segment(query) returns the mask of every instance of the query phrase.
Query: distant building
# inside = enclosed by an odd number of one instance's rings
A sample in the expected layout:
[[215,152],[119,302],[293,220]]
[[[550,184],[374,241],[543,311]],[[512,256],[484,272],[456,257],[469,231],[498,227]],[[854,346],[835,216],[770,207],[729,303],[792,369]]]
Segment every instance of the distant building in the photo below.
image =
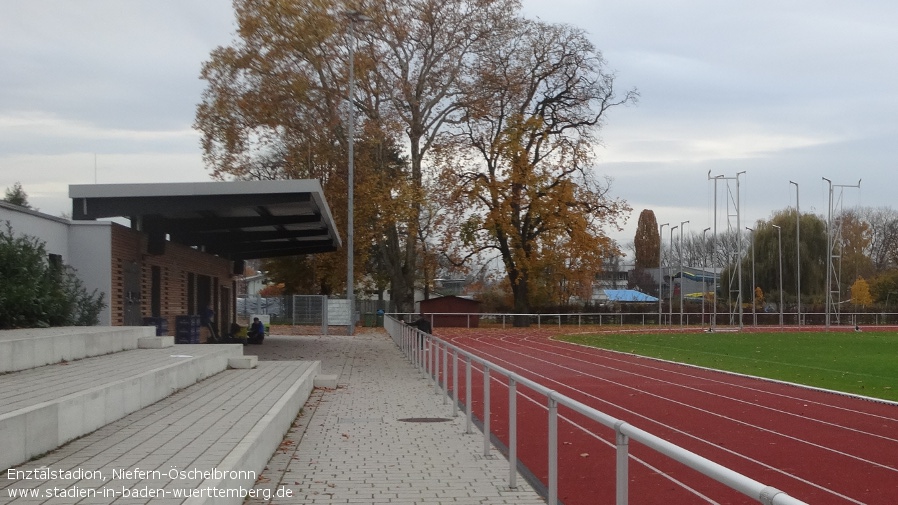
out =
[[434,328],[443,327],[479,327],[480,302],[469,298],[453,296],[445,296],[419,301],[419,311],[422,316],[430,320]]

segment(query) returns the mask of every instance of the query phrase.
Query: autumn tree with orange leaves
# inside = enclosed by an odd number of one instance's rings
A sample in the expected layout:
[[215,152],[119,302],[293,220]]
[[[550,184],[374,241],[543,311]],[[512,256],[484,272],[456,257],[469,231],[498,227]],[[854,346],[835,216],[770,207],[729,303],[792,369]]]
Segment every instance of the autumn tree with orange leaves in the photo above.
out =
[[[618,227],[629,210],[627,203],[610,195],[610,181],[595,175],[593,150],[598,144],[598,133],[608,109],[637,100],[635,89],[619,97],[615,95],[613,75],[606,72],[604,59],[581,30],[569,26],[522,20],[499,36],[474,64],[475,77],[466,88],[464,116],[447,149],[440,152],[448,234],[447,250],[458,263],[492,251],[498,253],[512,289],[515,313],[529,314],[536,291],[552,286],[567,286],[568,291],[587,298],[608,254],[617,252],[617,245],[605,234],[606,227]],[[525,318],[516,318],[515,325],[527,324]]]
[[[387,283],[400,311],[412,311],[416,285],[420,284],[423,243],[429,231],[422,229],[422,210],[429,197],[425,189],[428,156],[446,125],[459,119],[463,83],[468,80],[468,63],[520,9],[518,0],[403,0],[360,3],[338,0],[234,0],[238,36],[232,46],[216,48],[201,72],[208,85],[197,111],[195,126],[201,132],[205,160],[215,177],[245,179],[320,178],[340,232],[346,235],[347,145],[348,48],[357,40],[354,62],[357,90],[351,105],[358,113],[355,167],[355,271],[358,277],[369,277]],[[310,285],[320,285],[323,295],[345,289],[345,252],[289,261],[304,268]],[[355,37],[350,36],[348,11],[360,11],[368,21],[355,22]]]

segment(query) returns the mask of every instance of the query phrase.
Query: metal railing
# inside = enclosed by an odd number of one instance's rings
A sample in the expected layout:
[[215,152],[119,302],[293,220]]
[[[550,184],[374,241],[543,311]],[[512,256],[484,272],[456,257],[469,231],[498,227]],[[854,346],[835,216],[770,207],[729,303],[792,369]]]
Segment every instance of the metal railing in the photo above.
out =
[[[553,313],[531,314],[499,313],[437,313],[425,315],[432,319],[433,327],[438,327],[440,318],[453,318],[457,321],[464,320],[468,328],[484,324],[497,324],[504,328],[511,325],[516,318],[525,318],[527,322],[540,328],[544,326],[622,326],[627,325],[660,326],[708,326],[713,316],[709,313],[691,312],[670,314],[666,312],[660,315],[660,324],[658,312],[597,312],[595,313]],[[898,325],[898,313],[870,312],[842,312],[838,323],[832,323],[837,327],[851,328],[856,324],[870,326]],[[761,312],[753,313],[749,310],[743,313],[743,325],[749,327],[780,328],[779,312]],[[825,326],[825,313],[802,312],[800,323],[796,312],[785,312],[783,321],[786,326],[804,325],[813,326]],[[717,313],[716,321],[718,326],[723,326],[724,319],[729,320],[728,313]],[[398,317],[421,317],[416,313],[393,313]],[[453,326],[459,325],[454,321]]]
[[[627,505],[629,500],[629,442],[637,442],[765,505],[808,505],[779,490],[743,475],[625,422],[615,418],[477,356],[452,344],[388,316],[385,320],[385,328],[405,355],[424,375],[433,379],[435,395],[442,392],[444,405],[449,402],[448,367],[449,354],[452,354],[452,376],[453,384],[451,388],[453,415],[457,417],[459,404],[458,368],[460,358],[465,360],[465,392],[466,433],[472,434],[472,363],[478,363],[483,372],[483,449],[485,458],[490,455],[490,390],[491,372],[506,376],[509,389],[509,439],[508,450],[509,472],[509,487],[517,488],[517,425],[516,404],[518,384],[544,396],[548,410],[548,480],[547,485],[548,505],[558,504],[558,406],[564,406],[614,431],[616,443],[616,481],[615,485],[616,505]],[[440,355],[442,355],[442,380],[440,380]]]

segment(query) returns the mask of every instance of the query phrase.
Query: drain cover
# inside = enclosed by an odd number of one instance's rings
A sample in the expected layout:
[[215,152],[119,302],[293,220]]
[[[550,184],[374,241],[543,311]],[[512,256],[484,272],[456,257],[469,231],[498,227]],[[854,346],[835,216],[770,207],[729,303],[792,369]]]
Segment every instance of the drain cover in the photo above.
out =
[[447,422],[451,420],[447,418],[432,418],[422,417],[420,418],[409,418],[397,419],[401,422],[420,423],[428,423],[443,422]]

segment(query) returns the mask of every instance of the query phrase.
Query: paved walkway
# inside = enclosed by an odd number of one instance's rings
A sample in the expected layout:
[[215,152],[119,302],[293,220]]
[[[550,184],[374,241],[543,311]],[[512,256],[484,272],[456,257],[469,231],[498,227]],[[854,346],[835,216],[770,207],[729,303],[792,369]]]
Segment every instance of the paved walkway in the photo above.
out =
[[[339,375],[337,390],[315,390],[286,438],[257,483],[257,489],[271,489],[271,500],[248,499],[249,504],[318,504],[353,503],[362,504],[544,504],[544,500],[519,476],[517,489],[508,489],[508,462],[494,449],[495,457],[483,458],[482,434],[466,435],[464,416],[452,417],[452,410],[435,394],[431,383],[408,362],[383,330],[364,329],[357,336],[267,336],[264,345],[247,347],[246,354],[257,354],[261,360],[321,360],[322,374]],[[405,418],[449,418],[444,422],[413,423],[398,421]]]

